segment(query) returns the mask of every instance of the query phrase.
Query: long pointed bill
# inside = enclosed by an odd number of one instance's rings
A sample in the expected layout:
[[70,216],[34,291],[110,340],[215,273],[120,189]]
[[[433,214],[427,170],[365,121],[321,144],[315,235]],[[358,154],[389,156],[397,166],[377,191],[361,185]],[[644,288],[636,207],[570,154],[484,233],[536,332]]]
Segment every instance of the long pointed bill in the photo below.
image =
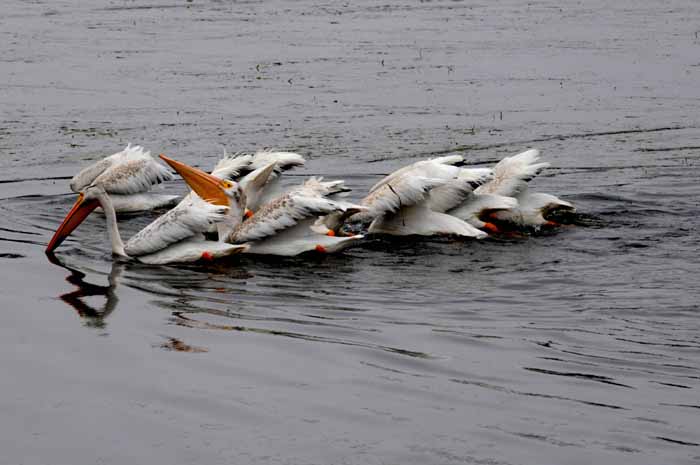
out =
[[203,171],[167,157],[161,153],[160,158],[170,165],[174,169],[178,172],[194,192],[206,201],[214,205],[229,206],[229,200],[225,193],[223,186],[224,181]]
[[56,249],[84,220],[100,203],[95,199],[84,200],[84,194],[80,193],[78,199],[57,230],[46,248],[46,253],[49,253]]

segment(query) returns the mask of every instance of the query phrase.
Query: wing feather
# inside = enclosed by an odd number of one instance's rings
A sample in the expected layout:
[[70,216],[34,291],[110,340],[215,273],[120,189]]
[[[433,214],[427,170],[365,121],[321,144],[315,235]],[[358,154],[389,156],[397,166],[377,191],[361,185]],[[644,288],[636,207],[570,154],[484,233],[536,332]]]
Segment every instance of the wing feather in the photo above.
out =
[[250,171],[250,165],[253,159],[252,155],[233,154],[233,155],[224,154],[224,157],[219,160],[211,173],[212,175],[221,179],[236,180],[245,173]]
[[390,182],[382,185],[363,199],[359,204],[367,209],[351,216],[350,221],[355,222],[368,222],[379,216],[389,213],[394,213],[402,208],[412,206],[424,200],[431,189],[445,184],[446,180],[413,175],[409,172],[395,178]]
[[197,196],[190,196],[174,208],[151,223],[131,238],[125,245],[125,251],[127,255],[135,257],[156,252],[182,240],[206,231],[214,224],[222,220],[229,207],[211,205]]
[[111,159],[110,166],[97,176],[91,183],[101,185],[107,193],[124,195],[142,193],[148,191],[152,185],[172,179],[172,174],[167,168],[153,159],[149,151],[145,151],[139,146],[127,146],[125,150],[106,159]]
[[254,170],[260,168],[273,162],[277,164],[282,171],[285,171],[295,167],[304,165],[305,161],[304,157],[294,152],[286,152],[266,150],[262,150],[255,153],[252,160],[251,167]]
[[71,190],[77,193],[94,182],[96,178],[110,168],[126,160],[128,155],[132,153],[143,153],[143,148],[140,146],[133,146],[129,143],[123,150],[114,154],[108,156],[82,169],[71,179],[70,184]]
[[340,202],[317,196],[311,196],[298,192],[290,192],[264,205],[251,219],[240,224],[227,238],[225,242],[238,243],[259,240],[273,235],[280,231],[294,226],[304,219],[317,217],[339,211],[345,211],[350,208],[363,208],[356,205],[344,202]]
[[504,158],[494,166],[494,172],[495,175],[493,180],[478,188],[476,192],[480,194],[496,194],[509,197],[516,197],[527,188],[527,183],[536,176],[544,169],[549,166],[549,163],[539,161],[540,150],[531,149],[513,156]]
[[241,188],[245,194],[247,200],[245,207],[252,211],[256,211],[261,205],[261,201],[264,192],[270,184],[274,181],[277,176],[277,163],[274,161],[260,167],[243,177],[240,181]]
[[459,167],[451,166],[464,161],[463,157],[456,155],[419,161],[397,170],[385,177],[374,185],[370,190],[371,193],[387,183],[393,182],[397,178],[409,173],[419,176],[438,178],[449,178],[456,177],[459,172]]
[[474,189],[493,179],[493,171],[488,168],[473,168],[471,169],[462,169],[457,178],[449,180],[446,183],[431,190],[426,201],[429,208],[434,211],[439,212],[445,212],[457,207],[470,197]]

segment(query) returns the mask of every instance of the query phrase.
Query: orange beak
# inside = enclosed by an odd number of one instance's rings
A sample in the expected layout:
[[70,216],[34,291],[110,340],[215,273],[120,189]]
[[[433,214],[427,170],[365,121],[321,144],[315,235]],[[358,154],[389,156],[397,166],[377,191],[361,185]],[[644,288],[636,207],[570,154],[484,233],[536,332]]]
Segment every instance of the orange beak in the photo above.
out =
[[98,200],[92,199],[86,201],[83,193],[80,193],[76,202],[57,230],[46,248],[46,253],[50,253],[58,247],[84,220],[99,204]]
[[229,206],[229,200],[224,191],[226,184],[232,185],[232,183],[218,178],[203,171],[167,157],[161,153],[160,158],[170,165],[173,169],[179,173],[192,190],[204,200],[214,205]]

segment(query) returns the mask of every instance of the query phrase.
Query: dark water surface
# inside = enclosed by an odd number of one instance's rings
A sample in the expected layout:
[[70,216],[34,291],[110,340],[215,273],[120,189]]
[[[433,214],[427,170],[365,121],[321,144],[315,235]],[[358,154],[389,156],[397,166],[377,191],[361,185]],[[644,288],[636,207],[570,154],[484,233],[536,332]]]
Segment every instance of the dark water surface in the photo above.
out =
[[[609,464],[683,464],[700,462],[700,340],[698,240],[700,187],[700,8],[696,1],[479,2],[296,2],[5,0],[0,25],[0,464]],[[128,141],[209,168],[223,151],[271,147],[298,151],[310,160],[290,181],[314,174],[345,178],[358,199],[383,173],[431,154],[459,153],[475,163],[487,163],[534,146],[554,165],[533,187],[576,203],[581,223],[547,234],[477,242],[437,240],[371,241],[340,256],[284,260],[243,259],[209,267],[156,267],[112,263],[102,218],[95,214],[65,243],[51,264],[42,250],[72,202],[66,179],[92,160],[121,149]],[[152,218],[122,220],[126,237]],[[164,190],[184,193],[184,184],[174,180]]]

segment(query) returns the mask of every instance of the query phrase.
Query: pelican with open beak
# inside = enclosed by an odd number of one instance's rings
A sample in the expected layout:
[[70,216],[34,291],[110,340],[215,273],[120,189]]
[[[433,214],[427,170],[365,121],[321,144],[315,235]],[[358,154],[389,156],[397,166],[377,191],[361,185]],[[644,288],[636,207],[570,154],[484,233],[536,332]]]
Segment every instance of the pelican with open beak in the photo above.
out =
[[324,182],[319,178],[310,178],[301,186],[296,187],[261,206],[252,217],[245,219],[246,195],[236,186],[226,184],[216,177],[161,155],[161,159],[165,161],[180,174],[198,195],[212,203],[230,207],[225,220],[218,224],[219,241],[232,244],[248,243],[249,247],[244,253],[284,256],[294,256],[305,252],[314,251],[325,253],[337,252],[360,241],[364,236],[339,237],[318,222],[319,217],[331,214],[343,214],[364,210],[364,207],[327,197],[346,190],[341,181]]

